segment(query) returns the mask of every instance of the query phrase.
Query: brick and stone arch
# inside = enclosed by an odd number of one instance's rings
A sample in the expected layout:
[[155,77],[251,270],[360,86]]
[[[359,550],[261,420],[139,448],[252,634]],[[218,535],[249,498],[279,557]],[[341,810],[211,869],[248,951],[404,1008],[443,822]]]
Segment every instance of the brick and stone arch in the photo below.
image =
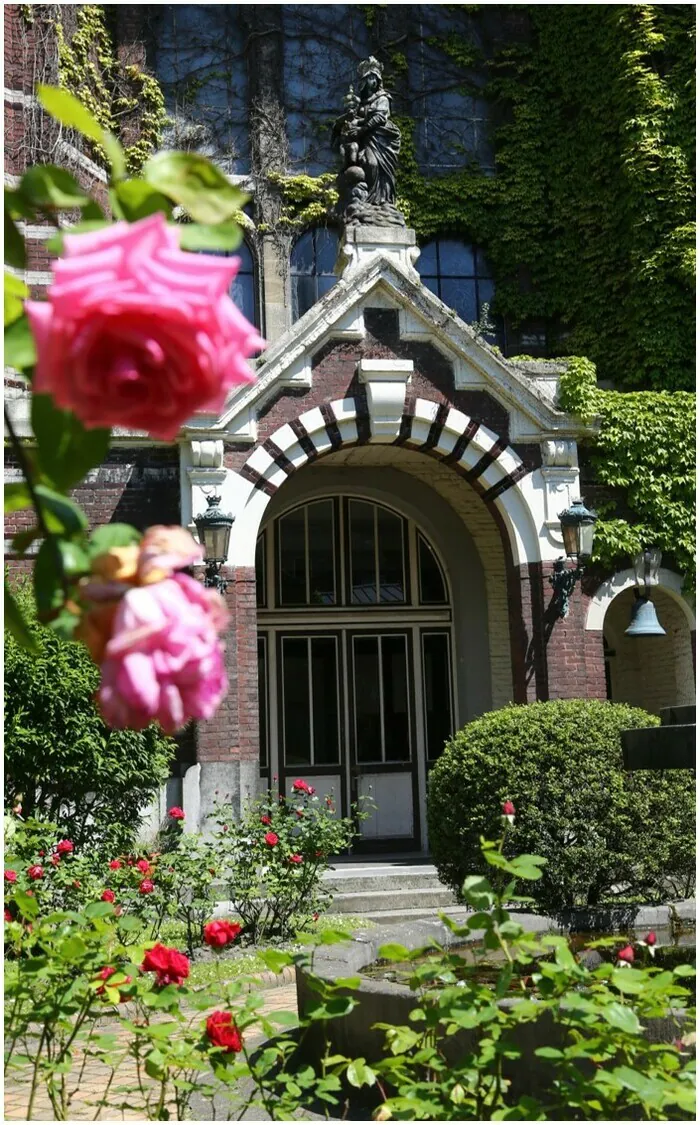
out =
[[652,589],[652,598],[659,622],[666,631],[666,636],[630,637],[625,635],[634,602],[635,577],[632,569],[621,571],[600,586],[591,599],[586,616],[586,645],[595,645],[607,661],[610,696],[614,702],[626,702],[656,713],[663,707],[695,702],[695,614],[690,599],[683,593],[681,576],[662,567],[659,574],[659,584]]

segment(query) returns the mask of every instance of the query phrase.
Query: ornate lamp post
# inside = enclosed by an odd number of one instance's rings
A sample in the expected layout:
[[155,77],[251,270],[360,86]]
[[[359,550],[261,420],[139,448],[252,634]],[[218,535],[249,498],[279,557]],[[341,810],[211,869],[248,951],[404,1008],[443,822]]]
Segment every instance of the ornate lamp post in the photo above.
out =
[[[556,560],[554,564],[554,572],[549,579],[555,593],[555,602],[560,617],[567,617],[569,608],[569,600],[577,582],[582,576],[592,553],[594,533],[594,526],[597,520],[597,514],[586,507],[581,499],[576,499],[570,507],[559,515],[566,556]],[[566,558],[574,558],[576,565],[572,568],[566,566]]]
[[222,595],[226,590],[228,582],[219,575],[220,567],[227,561],[231,531],[234,520],[230,513],[223,513],[219,508],[220,496],[212,495],[207,498],[208,509],[194,519],[200,543],[204,549],[206,567],[204,585],[217,589]]
[[665,631],[658,620],[654,605],[651,599],[651,586],[658,584],[659,572],[662,554],[660,549],[647,547],[636,556],[633,563],[636,583],[635,600],[632,609],[630,625],[624,633],[629,636],[658,636],[665,635]]

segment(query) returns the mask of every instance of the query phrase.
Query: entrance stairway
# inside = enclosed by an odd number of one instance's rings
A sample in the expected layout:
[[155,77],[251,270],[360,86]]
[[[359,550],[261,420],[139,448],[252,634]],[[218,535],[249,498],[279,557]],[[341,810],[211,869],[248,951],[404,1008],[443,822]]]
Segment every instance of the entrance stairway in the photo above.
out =
[[440,882],[433,864],[421,858],[411,859],[384,858],[371,860],[339,860],[324,874],[324,881],[335,894],[330,912],[360,916],[377,923],[391,923],[436,917],[439,909],[456,917],[464,915],[467,908],[456,903],[452,892]]

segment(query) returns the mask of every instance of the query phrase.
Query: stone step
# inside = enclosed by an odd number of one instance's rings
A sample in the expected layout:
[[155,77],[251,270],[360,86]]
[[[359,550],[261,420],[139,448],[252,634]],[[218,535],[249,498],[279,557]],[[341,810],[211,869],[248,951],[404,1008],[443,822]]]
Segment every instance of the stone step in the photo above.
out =
[[357,893],[367,891],[403,891],[408,894],[417,889],[426,889],[441,890],[442,886],[434,870],[429,868],[415,868],[406,870],[387,870],[379,871],[356,869],[349,871],[334,871],[326,873],[323,880],[324,885],[335,894]]
[[387,910],[381,909],[362,913],[362,917],[368,921],[378,924],[388,924],[410,922],[426,920],[433,921],[438,918],[439,913],[444,913],[459,923],[464,923],[467,916],[467,906],[459,906],[453,902],[452,905],[435,908],[421,907],[391,909]]
[[361,915],[369,915],[377,911],[422,909],[427,910],[455,905],[454,895],[447,888],[417,887],[418,888],[389,890],[390,889],[368,890],[336,894],[331,907],[332,913],[343,913]]

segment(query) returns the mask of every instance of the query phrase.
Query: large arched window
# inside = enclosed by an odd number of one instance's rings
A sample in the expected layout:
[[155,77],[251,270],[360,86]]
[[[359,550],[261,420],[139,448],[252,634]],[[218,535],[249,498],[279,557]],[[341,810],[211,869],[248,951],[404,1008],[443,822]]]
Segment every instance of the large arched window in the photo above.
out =
[[234,251],[212,251],[226,257],[232,256],[240,258],[240,264],[238,272],[232,283],[229,291],[231,298],[249,322],[261,330],[255,263],[253,253],[247,241],[243,240],[238,248]]
[[494,285],[489,268],[482,252],[476,247],[455,239],[439,238],[423,245],[416,267],[424,284],[467,323],[472,324],[479,321],[484,305],[493,303]]
[[338,232],[331,228],[317,227],[307,231],[298,238],[292,248],[290,265],[292,296],[292,316],[295,321],[305,314],[338,280],[334,270],[338,249]]

